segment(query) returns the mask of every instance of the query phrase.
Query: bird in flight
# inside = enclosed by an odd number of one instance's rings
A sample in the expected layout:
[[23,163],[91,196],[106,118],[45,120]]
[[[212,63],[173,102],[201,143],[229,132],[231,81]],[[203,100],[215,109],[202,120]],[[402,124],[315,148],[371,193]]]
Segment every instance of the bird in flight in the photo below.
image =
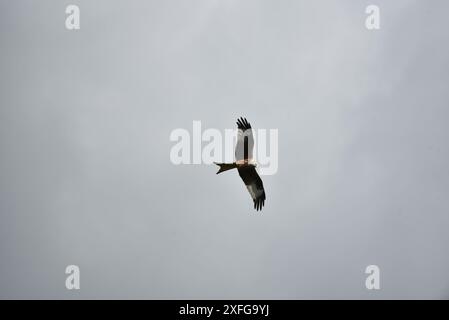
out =
[[241,117],[237,122],[238,131],[236,148],[235,149],[235,154],[236,162],[230,163],[219,163],[213,162],[220,167],[217,173],[218,174],[222,172],[236,168],[239,174],[247,188],[254,202],[254,208],[258,211],[262,209],[266,198],[262,180],[261,179],[256,170],[256,163],[253,157],[254,139],[250,123],[246,119]]

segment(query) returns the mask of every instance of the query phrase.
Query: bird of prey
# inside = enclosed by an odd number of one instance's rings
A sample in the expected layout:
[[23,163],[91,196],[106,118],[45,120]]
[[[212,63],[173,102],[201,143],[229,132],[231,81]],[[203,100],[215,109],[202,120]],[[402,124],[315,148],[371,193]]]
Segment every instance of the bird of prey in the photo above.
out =
[[219,163],[213,162],[220,167],[217,173],[218,174],[225,171],[236,168],[239,174],[247,188],[254,202],[254,208],[258,211],[262,209],[266,198],[262,180],[261,179],[256,170],[256,163],[253,156],[254,139],[250,123],[246,119],[241,117],[237,122],[238,131],[236,148],[235,149],[235,154],[236,162],[230,163]]

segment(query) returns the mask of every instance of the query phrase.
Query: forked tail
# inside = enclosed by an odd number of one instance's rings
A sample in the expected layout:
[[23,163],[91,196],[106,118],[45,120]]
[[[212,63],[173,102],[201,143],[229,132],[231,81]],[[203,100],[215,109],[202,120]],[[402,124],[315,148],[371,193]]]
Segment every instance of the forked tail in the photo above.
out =
[[225,171],[232,169],[237,168],[237,166],[235,162],[233,163],[219,163],[213,162],[220,167],[219,171],[215,174],[218,174]]

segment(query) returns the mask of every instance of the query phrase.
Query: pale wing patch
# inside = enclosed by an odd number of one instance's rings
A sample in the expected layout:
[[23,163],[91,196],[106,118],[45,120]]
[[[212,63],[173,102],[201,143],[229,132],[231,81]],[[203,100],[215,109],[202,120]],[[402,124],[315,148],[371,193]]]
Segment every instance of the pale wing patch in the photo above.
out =
[[257,189],[256,185],[255,184],[246,185],[246,186],[252,198],[255,199],[262,195],[263,191],[262,189]]
[[251,128],[244,131],[242,129],[238,129],[237,134],[237,143],[235,148],[235,152],[236,160],[240,160],[245,159],[245,136],[248,140],[247,144],[247,148],[246,152],[247,154],[247,158],[252,158],[253,156],[254,140]]
[[[237,142],[235,150],[235,154],[236,160],[240,160],[248,158],[252,158],[253,151],[254,145],[254,138],[250,123],[244,118],[237,119],[237,125],[238,129],[237,134]],[[245,149],[245,140],[247,141]]]

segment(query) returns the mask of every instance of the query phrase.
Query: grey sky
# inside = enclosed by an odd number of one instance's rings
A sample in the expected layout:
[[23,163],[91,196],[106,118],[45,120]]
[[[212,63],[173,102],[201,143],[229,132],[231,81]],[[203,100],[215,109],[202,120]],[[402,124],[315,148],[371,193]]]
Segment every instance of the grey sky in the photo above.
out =
[[[447,1],[255,1],[203,0],[187,1],[0,1],[0,298],[235,298],[271,299],[322,298],[449,298],[449,205],[448,136],[449,26]],[[193,120],[201,120],[204,128],[232,129],[238,116],[246,116],[254,128],[279,128],[279,169],[276,175],[263,177],[268,199],[261,215],[253,210],[251,200],[236,172],[215,176],[216,167],[201,165],[171,165],[169,133],[176,128],[191,129]],[[65,6],[76,3],[81,8],[81,31],[65,30]],[[381,291],[365,290],[365,266],[376,263],[381,268]],[[65,287],[65,267],[71,263],[81,267],[81,291],[68,291]],[[366,5],[379,4],[381,12],[381,30],[369,31],[364,27]]]

